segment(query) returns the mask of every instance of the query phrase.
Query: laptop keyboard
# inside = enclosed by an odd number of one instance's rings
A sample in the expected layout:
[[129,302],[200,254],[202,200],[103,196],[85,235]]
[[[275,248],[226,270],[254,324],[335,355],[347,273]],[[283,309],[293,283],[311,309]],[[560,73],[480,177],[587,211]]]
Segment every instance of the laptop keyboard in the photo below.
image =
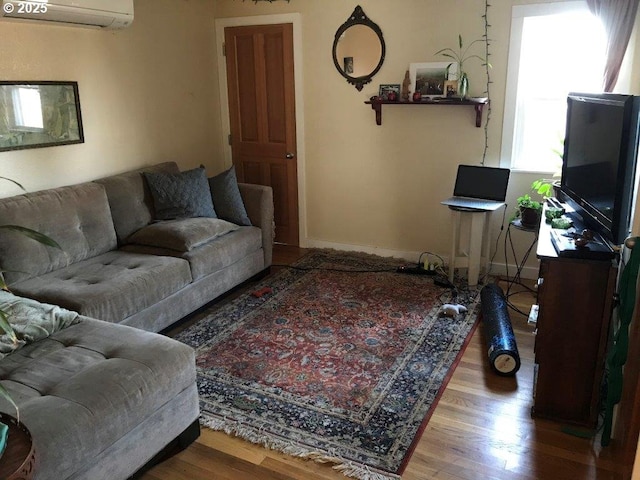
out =
[[481,209],[484,207],[489,207],[494,206],[497,202],[483,199],[465,198],[459,198],[455,200],[457,200],[460,205],[465,207],[472,208],[477,208]]

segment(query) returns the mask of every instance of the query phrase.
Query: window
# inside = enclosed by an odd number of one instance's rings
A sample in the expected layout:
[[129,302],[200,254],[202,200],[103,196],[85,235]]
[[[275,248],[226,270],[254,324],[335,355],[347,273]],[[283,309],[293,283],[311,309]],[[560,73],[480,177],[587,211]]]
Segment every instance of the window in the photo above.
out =
[[25,131],[42,131],[44,127],[43,123],[42,104],[40,96],[40,92],[36,89],[20,87],[14,87],[12,94],[13,98],[14,120],[13,126],[14,130]]
[[514,6],[513,9],[502,146],[502,165],[517,170],[553,173],[559,170],[566,122],[566,97],[569,92],[601,92],[604,67],[606,39],[604,29],[598,19],[589,12],[586,2],[564,2],[535,5]]

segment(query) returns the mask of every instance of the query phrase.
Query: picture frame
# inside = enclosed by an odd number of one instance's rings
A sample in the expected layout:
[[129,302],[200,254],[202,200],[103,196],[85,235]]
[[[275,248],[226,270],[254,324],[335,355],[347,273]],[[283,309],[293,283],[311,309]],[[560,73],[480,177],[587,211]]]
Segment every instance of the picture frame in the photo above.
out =
[[80,106],[78,83],[73,81],[0,81],[0,152],[6,151],[84,143],[84,137]]
[[378,95],[381,100],[389,100],[388,96],[389,92],[395,92],[396,96],[396,100],[400,100],[400,96],[401,84],[379,84],[379,93]]
[[457,79],[457,64],[449,62],[426,62],[424,63],[411,63],[409,68],[410,74],[410,79],[413,92],[420,92],[422,99],[427,99],[446,96],[445,85],[444,81],[452,81]]
[[456,97],[458,94],[457,89],[458,91],[458,81],[456,80],[446,80],[444,83],[444,96],[448,98],[452,97]]
[[344,73],[348,74],[350,75],[354,73],[354,59],[352,56],[348,56],[343,58],[343,65]]

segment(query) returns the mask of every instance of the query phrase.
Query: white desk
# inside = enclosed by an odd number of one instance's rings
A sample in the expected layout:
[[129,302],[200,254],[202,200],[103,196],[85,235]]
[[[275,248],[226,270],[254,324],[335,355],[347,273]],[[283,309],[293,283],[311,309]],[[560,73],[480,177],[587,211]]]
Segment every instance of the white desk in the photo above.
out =
[[[478,285],[481,264],[485,274],[489,271],[490,249],[489,229],[490,215],[494,211],[467,209],[449,206],[452,216],[452,241],[449,262],[449,282],[453,281],[455,268],[468,268],[468,285],[473,286]],[[460,239],[461,225],[463,221],[470,222],[468,245],[468,252],[461,252]]]

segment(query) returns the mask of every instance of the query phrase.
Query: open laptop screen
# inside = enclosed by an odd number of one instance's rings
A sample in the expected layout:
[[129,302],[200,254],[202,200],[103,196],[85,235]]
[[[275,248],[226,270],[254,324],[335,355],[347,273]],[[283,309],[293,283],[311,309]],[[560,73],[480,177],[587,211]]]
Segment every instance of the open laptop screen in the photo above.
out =
[[500,201],[505,201],[510,171],[511,170],[504,168],[485,167],[479,166],[459,165],[454,191],[454,196],[458,196]]

